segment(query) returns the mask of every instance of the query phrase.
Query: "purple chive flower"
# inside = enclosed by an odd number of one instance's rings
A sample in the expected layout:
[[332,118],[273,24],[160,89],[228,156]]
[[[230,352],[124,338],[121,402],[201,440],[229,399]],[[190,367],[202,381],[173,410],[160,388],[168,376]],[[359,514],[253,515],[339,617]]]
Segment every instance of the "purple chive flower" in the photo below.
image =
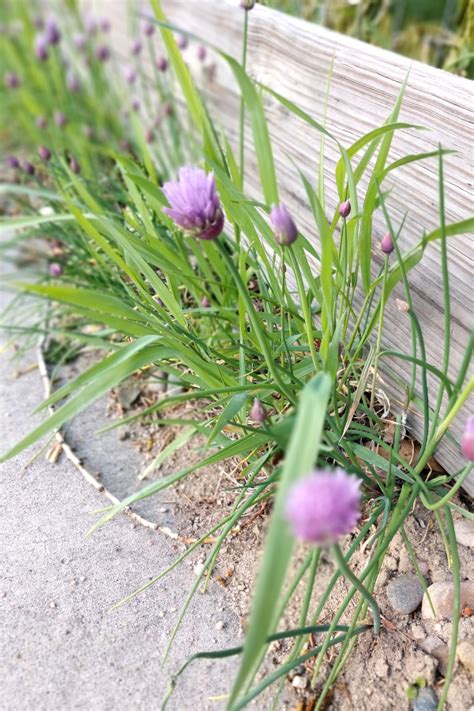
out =
[[381,241],[380,244],[381,251],[385,254],[388,255],[392,253],[394,249],[394,246],[392,238],[390,232],[387,232]]
[[98,31],[99,27],[97,18],[93,15],[89,13],[85,18],[84,24],[87,34],[91,35],[95,35]]
[[163,56],[159,56],[156,61],[156,65],[157,67],[160,72],[164,72],[167,70],[168,66],[168,60]]
[[82,33],[75,33],[73,36],[73,41],[74,45],[78,51],[82,52],[85,48],[87,41],[87,40],[86,36]]
[[67,87],[70,92],[76,92],[80,90],[81,86],[78,78],[77,75],[72,72],[69,72],[66,79],[66,83]]
[[5,160],[6,166],[12,169],[16,169],[20,167],[20,163],[17,157],[13,155],[9,155]]
[[95,54],[98,61],[103,62],[107,61],[110,57],[110,50],[108,46],[106,45],[99,45],[96,49]]
[[196,54],[199,61],[204,62],[206,58],[207,55],[207,51],[205,46],[201,45],[197,47]]
[[61,39],[61,34],[57,24],[54,18],[47,18],[45,25],[45,36],[46,40],[49,45],[58,45]]
[[240,7],[245,10],[248,11],[254,8],[256,0],[240,0]]
[[64,127],[67,123],[67,117],[60,111],[56,111],[54,114],[54,121],[57,126],[61,128]]
[[101,18],[99,23],[100,29],[102,32],[107,33],[109,32],[111,28],[111,24],[109,19],[107,18]]
[[139,99],[136,98],[132,100],[132,104],[131,105],[133,110],[135,111],[139,111],[140,107],[140,103]]
[[183,50],[187,48],[188,44],[188,40],[186,36],[181,34],[177,36],[176,41],[179,48],[179,49]]
[[133,43],[131,49],[131,51],[134,56],[138,56],[141,52],[143,47],[142,42],[138,39],[136,39]]
[[221,208],[213,173],[207,174],[204,170],[194,167],[182,167],[179,171],[178,181],[164,183],[163,191],[170,204],[171,208],[164,208],[165,213],[180,227],[193,236],[206,240],[210,240],[219,236],[223,230],[224,222],[224,214]]
[[9,88],[14,89],[18,88],[21,84],[21,82],[20,78],[16,73],[12,72],[7,72],[4,77],[4,82],[6,87]]
[[466,459],[470,461],[474,461],[474,416],[469,416],[466,422],[462,442],[462,451],[463,455]]
[[51,152],[46,146],[42,145],[41,144],[38,148],[38,154],[42,160],[46,161],[50,160],[52,156]]
[[21,166],[23,170],[26,174],[30,176],[34,176],[35,174],[35,169],[31,162],[25,160],[21,162]]
[[35,55],[39,61],[43,61],[47,60],[48,56],[48,49],[49,43],[47,37],[43,33],[35,38]]
[[336,542],[339,537],[351,532],[360,517],[360,503],[361,495],[359,489],[361,481],[354,475],[350,475],[340,468],[335,470],[317,470],[297,483],[290,491],[286,506],[286,517],[295,535],[302,540],[309,541],[318,545],[330,545]]
[[43,116],[42,117],[41,115],[36,118],[35,123],[37,127],[37,128],[42,130],[46,128],[47,123],[47,119]]
[[77,175],[80,173],[80,165],[76,158],[72,156],[71,155],[69,163],[69,166],[72,172]]
[[137,74],[134,68],[132,67],[128,67],[125,71],[125,78],[126,82],[130,84],[134,84],[137,78]]
[[281,204],[273,207],[270,213],[270,220],[276,240],[279,245],[286,246],[290,245],[296,241],[298,234],[296,226],[289,212],[284,204]]
[[346,200],[346,201],[341,202],[338,209],[339,213],[343,218],[347,218],[350,214],[351,210],[351,205],[350,200]]
[[255,398],[250,412],[250,416],[252,420],[258,423],[262,423],[266,420],[268,416],[268,412],[259,399]]
[[154,26],[150,21],[146,20],[143,24],[142,29],[144,34],[149,37],[153,35],[155,31],[155,27]]
[[48,268],[49,275],[53,277],[60,277],[63,273],[63,268],[60,264],[56,262],[51,262]]
[[208,297],[207,296],[203,296],[200,303],[202,308],[210,308],[211,304],[211,303]]

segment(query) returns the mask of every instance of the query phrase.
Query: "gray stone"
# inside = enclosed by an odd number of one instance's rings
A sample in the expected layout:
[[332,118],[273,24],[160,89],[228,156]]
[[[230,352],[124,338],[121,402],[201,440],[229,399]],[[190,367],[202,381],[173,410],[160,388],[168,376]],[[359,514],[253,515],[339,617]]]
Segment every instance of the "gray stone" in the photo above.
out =
[[417,609],[421,603],[423,598],[423,588],[417,576],[415,575],[401,575],[391,580],[387,587],[387,596],[390,603],[394,610],[402,614],[409,614]]
[[118,390],[117,397],[119,403],[124,409],[128,409],[138,398],[142,391],[142,385],[133,383],[128,383],[123,386]]
[[[436,582],[429,586],[423,597],[422,610],[422,617],[425,619],[452,619],[454,593],[454,589],[452,581],[445,581],[443,582]],[[462,581],[460,588],[460,600],[461,612],[465,606],[472,608],[474,607],[474,581]],[[434,615],[430,603],[430,598],[434,609]]]
[[456,539],[459,544],[466,547],[474,547],[474,521],[469,520],[463,518],[454,522],[454,526]]
[[474,674],[474,639],[467,639],[462,641],[458,645],[457,650],[457,654],[460,661],[463,666],[469,671]]
[[437,668],[441,675],[445,677],[447,673],[449,653],[449,646],[443,643],[432,650],[431,654],[438,662]]
[[427,687],[420,689],[418,695],[413,704],[413,711],[436,711],[438,702],[437,696],[434,690],[430,687]]

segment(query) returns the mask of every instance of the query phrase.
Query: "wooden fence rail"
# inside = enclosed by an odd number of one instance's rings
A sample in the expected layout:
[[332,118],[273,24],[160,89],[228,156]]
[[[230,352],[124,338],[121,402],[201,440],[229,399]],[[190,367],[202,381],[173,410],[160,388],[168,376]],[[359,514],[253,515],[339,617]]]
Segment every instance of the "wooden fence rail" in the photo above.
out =
[[[439,144],[457,152],[444,157],[446,217],[448,223],[467,218],[473,213],[473,82],[258,5],[249,14],[248,70],[251,76],[290,99],[318,121],[323,121],[329,72],[333,64],[327,108],[326,126],[346,148],[358,138],[386,121],[409,71],[408,82],[399,121],[423,126],[430,130],[405,130],[396,132],[390,155],[391,161],[409,154],[436,150]],[[299,228],[317,245],[318,237],[296,165],[315,183],[320,147],[320,136],[268,95],[264,99],[273,144],[281,197],[296,217]],[[407,217],[400,238],[402,250],[410,248],[426,233],[439,226],[437,158],[406,165],[390,175],[383,187],[391,189],[387,203],[392,222],[397,226]],[[170,21],[238,59],[241,55],[243,15],[237,0],[162,0]],[[474,295],[472,234],[451,238],[448,245],[451,294],[451,330],[450,375],[456,374],[473,327]],[[420,265],[411,272],[410,278],[416,310],[425,335],[428,361],[438,366],[443,360],[443,306],[439,244],[430,244]],[[239,100],[238,88],[228,67],[212,49],[203,65],[196,61],[196,45],[191,43],[184,54],[213,114],[233,142],[237,143]],[[395,307],[395,297],[404,298],[401,288],[389,303],[383,341],[386,348],[409,350],[411,340],[409,319]],[[457,471],[464,464],[458,447],[466,418],[474,409],[472,398],[456,419],[436,456],[450,471]],[[402,405],[407,366],[402,360],[393,359],[383,365],[385,386],[395,410]],[[338,203],[333,171],[340,156],[336,144],[326,141],[324,171],[328,216]],[[109,0],[114,9],[114,44],[128,47],[127,0]],[[250,132],[247,131],[247,192],[259,196],[259,181]],[[374,267],[379,268],[381,257],[377,244],[387,229],[381,211],[374,218],[372,245]],[[408,423],[415,435],[420,435],[421,417],[411,410]],[[103,13],[103,2],[88,1],[87,5]],[[436,398],[436,381],[429,379],[431,398]],[[474,495],[474,475],[464,487]],[[148,8],[146,0],[133,5],[133,9]],[[362,181],[358,190],[362,198],[366,184]]]

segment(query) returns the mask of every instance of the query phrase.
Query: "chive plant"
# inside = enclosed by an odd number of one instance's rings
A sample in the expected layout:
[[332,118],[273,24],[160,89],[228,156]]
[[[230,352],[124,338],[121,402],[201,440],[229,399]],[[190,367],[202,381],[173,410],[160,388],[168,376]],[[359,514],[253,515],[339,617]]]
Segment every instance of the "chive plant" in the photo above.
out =
[[[34,280],[15,279],[19,293],[37,297],[34,326],[22,327],[22,298],[16,297],[17,322],[8,314],[3,327],[29,345],[39,334],[62,344],[65,354],[96,348],[97,360],[74,380],[57,389],[38,409],[55,404],[58,409],[1,458],[12,457],[51,433],[130,375],[160,370],[182,383],[185,392],[167,397],[110,427],[136,420],[160,422],[166,409],[177,402],[195,401],[200,415],[186,420],[187,432],[175,446],[187,446],[192,437],[206,437],[207,445],[200,461],[152,482],[101,513],[91,533],[128,507],[182,481],[199,469],[237,456],[243,461],[232,509],[171,565],[116,605],[154,585],[212,535],[216,539],[182,610],[169,645],[204,577],[209,579],[222,546],[233,527],[254,508],[271,498],[273,508],[244,647],[201,653],[193,658],[242,655],[228,707],[240,710],[272,684],[277,698],[281,681],[293,667],[314,658],[314,684],[329,646],[339,651],[315,708],[321,708],[358,635],[379,633],[379,613],[373,590],[387,549],[417,501],[434,513],[445,538],[455,580],[455,608],[459,611],[459,570],[451,511],[468,514],[452,500],[472,468],[472,421],[462,444],[467,466],[457,473],[425,476],[427,463],[474,388],[468,374],[473,344],[471,340],[455,378],[450,376],[449,289],[446,240],[473,228],[473,219],[446,225],[444,209],[443,149],[389,161],[394,132],[411,126],[398,120],[405,86],[384,124],[344,147],[324,125],[269,87],[255,84],[246,73],[247,33],[253,2],[242,2],[243,43],[241,63],[221,52],[240,86],[239,142],[237,155],[205,105],[184,59],[188,34],[169,25],[158,0],[153,1],[127,58],[114,54],[107,24],[81,18],[74,8],[59,21],[49,18],[38,35],[36,11],[27,1],[6,4],[5,30],[0,38],[1,112],[8,166],[17,179],[0,187],[0,193],[18,200],[19,213],[0,222],[18,238],[3,241],[2,250],[20,249],[28,238],[46,234],[48,266],[37,267]],[[321,242],[317,250],[299,229],[293,215],[281,201],[262,97],[266,92],[299,118],[318,139],[335,142],[341,154],[334,177],[326,174],[322,150],[319,175],[336,183],[341,204],[329,216],[322,185],[299,173]],[[398,245],[403,225],[393,225],[382,184],[391,171],[418,160],[438,161],[440,226],[403,254]],[[376,375],[387,357],[403,359],[411,370],[408,403],[421,408],[425,429],[418,460],[410,465],[398,453],[403,423],[398,417],[392,445],[382,438],[384,422],[377,410]],[[445,297],[445,350],[442,364],[428,363],[409,273],[419,263],[428,244],[441,242],[441,281]],[[312,536],[313,546],[293,579],[288,572],[297,533],[323,524],[311,499],[331,495],[332,487],[343,486],[330,537],[338,569],[316,606],[313,600],[324,535]],[[398,284],[405,290],[404,309],[411,325],[412,341],[409,351],[387,351],[383,345],[386,309]],[[252,131],[263,197],[259,202],[246,192],[244,134],[246,119]],[[293,651],[277,670],[254,682],[271,640],[293,639]],[[388,230],[380,246],[385,262],[376,274],[371,255],[371,228],[374,211],[382,211]],[[279,623],[297,588],[304,589],[299,628],[277,632]],[[327,626],[319,623],[340,575],[352,585]],[[363,507],[365,520],[347,549],[334,533],[346,533],[358,521],[354,505]],[[351,570],[350,559],[363,542],[370,560],[358,578]],[[451,651],[441,705],[446,698],[454,666],[457,626],[453,624]],[[324,632],[323,643],[302,653],[309,633]],[[427,382],[428,373],[439,381],[439,397],[431,403]],[[144,470],[147,475],[163,463],[163,453]],[[153,72],[144,70],[143,52],[148,53]],[[199,40],[199,57],[205,62],[207,47]],[[357,288],[365,295],[359,308],[354,298]],[[17,116],[20,133],[5,118]],[[136,102],[129,99],[130,87],[137,88]],[[325,475],[310,475],[317,466]],[[127,71],[117,70],[126,58]],[[294,274],[294,289],[286,273]]]

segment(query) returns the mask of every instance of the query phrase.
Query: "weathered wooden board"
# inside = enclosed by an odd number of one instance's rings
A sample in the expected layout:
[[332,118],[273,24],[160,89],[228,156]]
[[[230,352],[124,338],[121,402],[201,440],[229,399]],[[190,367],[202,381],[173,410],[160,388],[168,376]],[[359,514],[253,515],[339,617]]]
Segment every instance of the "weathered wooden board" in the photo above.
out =
[[[387,118],[410,69],[400,120],[426,127],[430,131],[402,130],[395,135],[390,159],[436,149],[438,145],[458,151],[444,158],[447,222],[457,221],[473,214],[473,117],[474,91],[472,82],[314,25],[257,5],[249,16],[248,72],[289,99],[322,122],[330,65],[334,62],[327,111],[327,128],[347,147],[363,134],[381,125]],[[318,238],[295,163],[315,184],[321,137],[267,95],[265,103],[274,149],[281,197],[295,215],[300,229],[317,244]],[[398,226],[406,214],[406,221],[400,240],[403,250],[415,244],[427,232],[439,226],[437,160],[431,159],[405,166],[391,174],[383,186],[391,191],[387,202],[392,222]],[[243,13],[236,0],[162,0],[171,22],[193,33],[238,59],[241,53]],[[457,373],[473,325],[474,287],[473,236],[466,235],[450,239],[449,250],[451,289],[451,325],[450,374]],[[416,310],[424,330],[429,360],[437,366],[442,362],[443,338],[443,314],[439,246],[430,245],[421,264],[410,275]],[[184,52],[194,76],[205,93],[212,112],[233,142],[237,139],[239,96],[233,76],[226,64],[211,50],[203,66],[196,61],[196,45],[191,44]],[[410,327],[407,315],[397,312],[395,296],[404,297],[400,290],[389,303],[384,345],[403,350],[410,348]],[[458,448],[466,416],[474,410],[472,398],[452,425],[452,441],[444,440],[437,457],[450,471],[457,471],[463,464]],[[333,172],[340,154],[333,142],[325,142],[325,185],[328,216],[338,202]],[[391,401],[403,400],[403,390],[393,380],[406,378],[407,366],[399,359],[384,365],[384,375]],[[260,193],[250,134],[247,130],[248,177],[246,186],[251,195]],[[372,249],[375,269],[382,260],[377,246],[386,229],[381,211],[374,221]],[[115,32],[118,37],[126,32],[126,1],[114,0]],[[420,429],[419,419],[414,412],[408,421],[416,435]],[[436,382],[429,382],[433,401],[436,395]],[[474,495],[474,476],[465,487]],[[361,183],[359,199],[364,196],[365,184]],[[102,12],[104,3],[94,4]],[[147,7],[146,0],[136,6]]]

